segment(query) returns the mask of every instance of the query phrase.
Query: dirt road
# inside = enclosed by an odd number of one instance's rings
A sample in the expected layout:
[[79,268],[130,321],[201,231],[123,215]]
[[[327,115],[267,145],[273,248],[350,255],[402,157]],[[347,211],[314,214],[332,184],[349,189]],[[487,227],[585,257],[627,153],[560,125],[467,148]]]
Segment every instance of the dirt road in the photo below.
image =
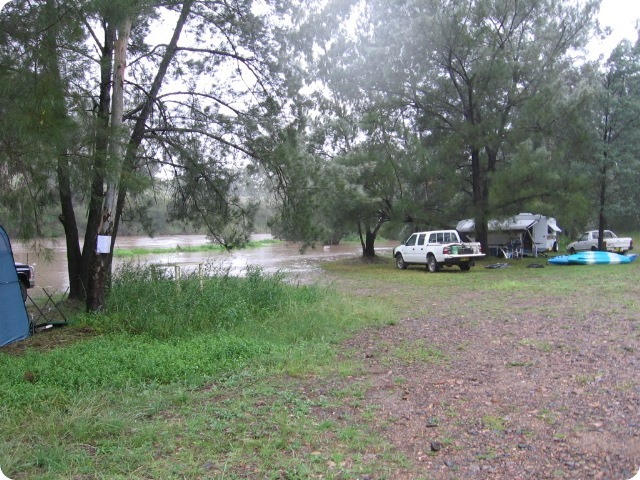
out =
[[[525,284],[508,294],[496,292],[493,299],[485,287],[464,293],[458,286],[460,278],[442,273],[441,282],[452,286],[403,288],[387,277],[359,288],[360,295],[379,296],[382,290],[407,312],[395,325],[363,332],[348,342],[347,349],[366,364],[366,375],[354,380],[368,384],[365,405],[378,411],[376,426],[411,463],[393,477],[399,479],[599,479],[626,480],[634,476],[640,467],[640,320],[637,307],[640,302],[636,286],[629,293],[626,304],[611,304],[610,296],[600,290],[597,283],[572,296],[537,297]],[[406,272],[417,283],[427,276],[424,272]],[[480,273],[489,284],[502,273]],[[555,272],[548,271],[537,275],[550,275]]]

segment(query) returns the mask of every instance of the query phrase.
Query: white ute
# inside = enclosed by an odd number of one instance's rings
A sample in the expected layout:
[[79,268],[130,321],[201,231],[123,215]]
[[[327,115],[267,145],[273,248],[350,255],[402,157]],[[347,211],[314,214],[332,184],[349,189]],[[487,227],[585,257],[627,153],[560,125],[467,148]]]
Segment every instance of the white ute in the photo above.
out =
[[436,231],[418,232],[411,235],[404,243],[393,250],[397,268],[405,269],[410,265],[426,265],[429,271],[433,273],[438,271],[444,266],[459,266],[462,271],[468,271],[474,265],[474,261],[485,256],[481,251],[481,246],[479,242],[462,242],[456,230],[440,230]]
[[[629,237],[619,237],[613,232],[609,230],[604,230],[604,234],[603,245],[606,251],[612,252],[623,253],[633,249],[633,240]],[[582,234],[580,238],[576,241],[568,244],[567,249],[570,253],[574,253],[578,251],[595,251],[598,247],[598,240],[599,234],[598,230],[592,230]]]

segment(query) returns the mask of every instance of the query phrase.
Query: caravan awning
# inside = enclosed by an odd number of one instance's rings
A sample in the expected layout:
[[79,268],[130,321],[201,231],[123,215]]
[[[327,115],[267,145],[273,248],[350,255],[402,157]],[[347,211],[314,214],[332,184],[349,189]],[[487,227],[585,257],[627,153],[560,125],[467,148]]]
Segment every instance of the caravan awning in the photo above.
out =
[[[488,227],[489,231],[523,231],[540,222],[540,216],[527,215],[528,218],[521,218],[522,214],[518,216],[500,220],[492,220],[488,222]],[[459,221],[456,228],[459,232],[470,233],[475,231],[475,223],[473,219],[467,219]],[[563,231],[553,223],[549,222],[548,224],[550,228],[557,232]]]
[[[491,231],[521,231],[526,229],[538,222],[538,220],[524,219],[520,219],[516,220],[512,219],[502,220],[503,221],[493,220],[488,222],[488,229]],[[463,220],[458,223],[456,229],[460,232],[469,233],[475,231],[475,223],[473,219],[466,219],[468,220]]]
[[475,228],[475,223],[473,219],[465,219],[467,220],[462,220],[458,222],[456,229],[460,232],[466,233],[470,233],[474,232]]
[[501,221],[496,220],[488,222],[488,227],[490,231],[520,231],[525,230],[535,224],[538,223],[538,219],[509,219]]

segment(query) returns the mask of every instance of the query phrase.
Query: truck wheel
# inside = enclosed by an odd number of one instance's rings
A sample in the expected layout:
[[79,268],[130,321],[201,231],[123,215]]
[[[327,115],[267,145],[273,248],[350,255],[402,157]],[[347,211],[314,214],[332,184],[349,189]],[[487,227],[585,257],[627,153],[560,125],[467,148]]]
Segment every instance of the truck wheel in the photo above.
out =
[[469,271],[471,267],[469,263],[467,262],[463,262],[459,264],[459,266],[461,271]]
[[559,247],[557,242],[554,242],[552,249],[553,252],[557,253],[559,251]]
[[19,282],[20,286],[21,293],[23,300],[23,302],[26,302],[27,296],[27,291],[26,287],[22,281]]
[[597,247],[593,246],[591,247],[591,251],[597,251]]
[[433,255],[429,255],[427,259],[427,268],[430,273],[434,273],[438,272],[440,268],[434,256]]
[[396,267],[401,270],[403,270],[407,269],[408,265],[404,262],[402,255],[399,253],[398,253],[395,258],[396,258]]
[[572,247],[571,249],[570,247],[569,253],[572,255],[576,253],[576,250]]

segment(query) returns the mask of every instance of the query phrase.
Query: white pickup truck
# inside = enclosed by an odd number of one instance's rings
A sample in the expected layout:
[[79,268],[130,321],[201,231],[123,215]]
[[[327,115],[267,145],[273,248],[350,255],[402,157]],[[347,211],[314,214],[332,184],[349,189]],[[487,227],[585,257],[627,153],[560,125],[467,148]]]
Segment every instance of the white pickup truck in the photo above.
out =
[[437,231],[418,232],[411,235],[404,243],[393,250],[397,268],[405,269],[410,265],[426,265],[430,272],[437,272],[444,266],[459,266],[462,271],[468,271],[474,265],[474,261],[485,256],[481,251],[481,245],[477,242],[462,242],[456,230],[439,230]]
[[[633,240],[629,237],[619,237],[613,232],[609,230],[604,230],[604,234],[603,245],[606,251],[624,253],[633,249]],[[569,243],[567,247],[568,252],[572,254],[578,251],[584,251],[588,250],[595,251],[598,249],[598,243],[599,233],[597,229],[583,233],[577,241]]]

